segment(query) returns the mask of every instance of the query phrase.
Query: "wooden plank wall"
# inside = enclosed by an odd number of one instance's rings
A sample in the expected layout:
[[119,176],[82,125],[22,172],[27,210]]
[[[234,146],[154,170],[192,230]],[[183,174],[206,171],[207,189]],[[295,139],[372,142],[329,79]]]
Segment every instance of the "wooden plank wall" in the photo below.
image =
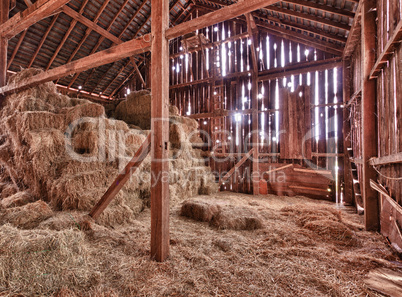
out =
[[[388,62],[382,69],[377,79],[377,122],[378,148],[378,157],[382,157],[391,156],[402,151],[402,136],[400,130],[402,126],[402,89],[401,85],[402,77],[402,47],[399,45]],[[351,131],[350,137],[352,142],[353,158],[358,168],[358,180],[361,181],[362,174],[360,160],[362,155],[361,122],[361,98],[360,98],[362,75],[361,61],[362,61],[360,43],[356,48],[351,58],[350,65],[351,87],[350,94],[354,94],[348,106],[348,114],[350,115]],[[387,43],[397,27],[402,18],[402,8],[399,0],[379,0],[377,3],[377,47],[376,52],[377,58],[381,55]],[[379,182],[386,188],[392,198],[402,205],[402,163],[394,163],[377,166]]]
[[[310,85],[311,121],[307,130],[312,129],[313,135],[312,148],[312,167],[330,170],[341,167],[343,153],[340,139],[342,139],[342,113],[338,106],[330,105],[342,101],[342,72],[340,68],[299,75],[273,80],[261,81],[257,90],[250,89],[252,63],[248,37],[242,37],[248,32],[245,24],[232,21],[226,21],[199,31],[213,43],[220,43],[220,63],[226,58],[225,69],[220,70],[227,75],[222,79],[225,91],[225,109],[232,112],[225,120],[226,129],[230,132],[225,151],[240,155],[235,158],[226,158],[227,162],[218,162],[210,165],[220,173],[228,172],[251,147],[251,136],[250,138],[252,116],[248,111],[252,108],[251,99],[254,91],[259,91],[259,126],[261,137],[259,152],[263,163],[287,163],[304,164],[300,159],[280,159],[280,135],[279,119],[282,113],[279,108],[283,88],[293,93],[301,85]],[[182,50],[181,37],[171,42],[171,91],[170,95],[171,103],[178,107],[182,115],[209,114],[213,112],[211,101],[211,84],[205,70],[212,74],[212,67],[217,66],[211,48],[204,51],[204,58],[201,50],[187,54]],[[258,62],[259,71],[282,67],[293,63],[327,59],[334,56],[304,45],[288,41],[261,31]],[[222,190],[230,190],[238,192],[251,193],[251,186],[248,178],[244,178],[251,170],[251,162],[247,162],[231,179],[231,183],[222,186]],[[211,118],[197,118],[201,129],[209,136],[211,132]],[[338,82],[334,84],[334,76]],[[326,153],[332,153],[331,158]],[[319,137],[316,132],[322,133]],[[211,146],[205,149],[211,150]]]
[[[258,101],[260,141],[259,150],[261,163],[292,163],[306,166],[305,161],[298,159],[280,159],[281,140],[279,122],[282,113],[279,109],[282,90],[286,89],[291,93],[296,91],[299,86],[309,86],[310,94],[311,117],[307,130],[312,130],[310,167],[317,168],[342,172],[343,163],[342,132],[342,111],[339,106],[342,101],[342,68],[325,70],[258,82],[258,90],[252,89],[252,58],[246,22],[226,21],[197,31],[209,39],[210,43],[206,48],[187,52],[182,48],[182,37],[170,41],[170,104],[177,106],[181,115],[195,118],[199,124],[202,138],[206,143],[213,129],[211,117],[214,111],[212,99],[214,82],[212,69],[219,63],[223,77],[218,84],[223,85],[225,117],[224,124],[229,133],[223,144],[225,154],[218,157],[225,162],[210,162],[212,169],[222,175],[230,170],[252,147],[250,134],[252,130],[251,99],[254,92],[258,92]],[[320,51],[306,45],[296,43],[271,35],[261,30],[259,47],[257,47],[259,72],[298,63],[335,58],[334,55]],[[250,179],[252,163],[248,160],[220,189],[252,194]],[[141,88],[141,84],[131,83],[132,90]],[[203,150],[212,151],[214,144],[210,143]],[[216,58],[213,49],[219,49],[219,62]],[[316,132],[321,133],[320,137]]]
[[[402,151],[402,136],[400,130],[402,126],[402,47],[399,46],[390,60],[377,79],[377,90],[378,130],[379,138],[378,145],[379,157],[389,156]],[[379,0],[377,3],[378,19],[377,28],[378,33],[377,44],[377,54],[381,53],[390,37],[401,20],[401,9],[399,0]],[[402,206],[402,180],[394,180],[390,178],[402,178],[402,163],[381,166],[377,168],[383,176],[379,177],[380,183],[386,187],[391,196]]]

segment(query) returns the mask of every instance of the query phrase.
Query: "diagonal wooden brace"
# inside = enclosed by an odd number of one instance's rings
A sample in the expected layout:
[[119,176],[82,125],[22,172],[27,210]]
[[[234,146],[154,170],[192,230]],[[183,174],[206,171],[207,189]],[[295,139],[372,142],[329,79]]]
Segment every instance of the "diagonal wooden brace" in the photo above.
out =
[[94,207],[89,214],[92,218],[96,219],[110,203],[118,193],[131,176],[138,168],[150,152],[151,148],[151,133],[150,133],[129,163],[127,164],[125,168],[118,176],[106,192],[99,201]]

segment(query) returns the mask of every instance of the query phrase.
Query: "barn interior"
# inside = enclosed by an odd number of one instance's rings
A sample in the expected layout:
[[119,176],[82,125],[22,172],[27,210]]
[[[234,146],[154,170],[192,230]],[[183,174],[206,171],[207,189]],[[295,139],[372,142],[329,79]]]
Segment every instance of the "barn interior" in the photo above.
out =
[[114,0],[0,0],[0,296],[402,296],[402,137],[399,130],[402,124],[402,0]]

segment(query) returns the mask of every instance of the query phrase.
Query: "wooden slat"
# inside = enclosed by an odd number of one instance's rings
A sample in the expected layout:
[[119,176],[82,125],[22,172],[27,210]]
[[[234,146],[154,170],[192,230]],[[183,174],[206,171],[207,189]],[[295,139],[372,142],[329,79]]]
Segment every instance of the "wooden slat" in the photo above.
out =
[[[343,47],[332,42],[325,41],[321,39],[322,38],[328,39],[344,43],[345,39],[341,37],[334,35],[326,34],[324,31],[319,34],[315,31],[313,27],[307,29],[303,28],[298,28],[295,26],[286,25],[289,29],[280,27],[282,25],[274,26],[265,22],[256,21],[261,30],[266,32],[272,35],[276,36],[292,41],[303,44],[307,44],[311,46],[321,50],[337,56],[341,56],[343,52]],[[310,35],[310,33],[320,37],[319,39]],[[298,32],[299,30],[304,32]]]
[[21,35],[19,38],[19,39],[11,56],[7,63],[7,69],[10,68],[11,65],[16,55],[17,54],[22,42],[23,42],[24,39],[27,32],[27,30],[25,30]]
[[393,34],[385,46],[385,47],[381,54],[379,55],[377,60],[370,74],[370,79],[377,78],[382,68],[384,68],[393,54],[396,49],[400,44],[402,40],[402,20],[400,20]]
[[365,285],[370,289],[385,295],[385,296],[389,296],[393,297],[402,296],[402,274],[387,268],[379,268],[369,272],[368,276],[364,280]]
[[339,9],[335,7],[310,1],[300,0],[285,0],[287,1],[282,1],[284,2],[299,5],[304,7],[317,9],[326,12],[331,13],[335,15],[353,18],[355,14],[353,12],[343,9]]
[[331,176],[332,176],[332,172],[329,170],[322,170],[306,169],[298,168],[294,168],[294,171],[299,172],[310,173],[315,174],[313,173],[318,174],[324,175]]
[[293,167],[293,164],[287,164],[287,165],[272,169],[262,172],[262,175],[267,174],[269,174],[279,171],[292,167]]
[[327,25],[334,28],[349,31],[351,27],[349,25],[338,22],[332,21],[326,18],[323,18],[312,15],[305,13],[273,6],[268,6],[270,7],[265,8],[265,10],[272,11],[286,15],[293,17],[296,17],[302,20],[310,21],[314,22],[318,24]]
[[[273,35],[281,37],[292,41],[311,45],[318,49],[331,53],[337,56],[341,56],[343,52],[343,47],[328,41],[329,39],[337,42],[346,43],[346,38],[339,35],[332,34],[322,30],[319,30],[311,26],[306,26],[296,22],[280,19],[254,11],[252,14],[256,19],[256,23],[260,29],[265,31]],[[197,3],[197,7],[200,7],[204,10],[213,11],[214,9],[209,6]],[[241,16],[235,19],[238,21],[243,21]],[[316,39],[317,35],[320,39]],[[322,38],[326,38],[325,42]]]
[[316,192],[316,191],[319,192],[323,192],[328,193],[328,190],[326,189],[315,188],[311,187],[299,186],[290,185],[289,188],[293,189],[306,190],[310,190]]
[[50,24],[43,35],[30,61],[27,68],[30,68],[34,62],[45,41],[46,39],[53,27],[56,22],[59,15],[60,14],[57,14],[53,16]]
[[57,79],[72,74],[101,66],[131,56],[137,55],[150,50],[150,42],[151,36],[146,35],[137,39],[131,40],[116,46],[69,63],[49,70],[17,83],[0,88],[0,94],[6,94],[31,87],[32,86]]
[[71,0],[39,0],[24,11],[18,13],[6,22],[0,27],[0,36],[4,36],[10,38],[16,35],[24,30],[29,28],[30,26],[47,17],[60,8],[69,2]]
[[227,182],[228,179],[232,176],[234,172],[244,164],[253,154],[255,150],[253,147],[248,153],[244,155],[242,159],[228,172],[227,173],[223,178],[222,176],[221,182]]
[[292,75],[302,74],[310,72],[319,71],[337,67],[342,67],[342,62],[340,58],[333,58],[331,59],[299,63],[295,63],[284,67],[276,68],[259,72],[259,81],[271,80],[273,79],[280,78]]
[[174,27],[167,30],[166,34],[166,38],[171,39],[193,32],[199,29],[219,23],[236,17],[272,4],[278,2],[277,0],[246,0],[248,1],[239,2],[210,13],[206,14],[202,16],[178,25]]
[[149,134],[132,159],[126,166],[125,168],[118,176],[106,192],[95,206],[91,211],[89,215],[95,219],[99,217],[99,216],[103,211],[115,197],[122,188],[126,182],[130,179],[131,175],[136,171],[150,151],[151,145],[151,134]]
[[153,137],[151,152],[152,157],[151,168],[151,257],[159,262],[165,261],[169,255],[169,159],[168,148],[169,144],[169,43],[166,37],[166,30],[169,26],[169,1],[161,0],[151,0],[152,7],[151,14],[152,21],[151,26],[152,37],[151,64],[151,79],[153,83],[151,85],[152,101],[151,106],[151,125]]
[[402,163],[402,152],[400,153],[394,154],[389,156],[385,156],[377,158],[374,158],[370,159],[369,164],[373,166],[378,165],[385,165],[389,164]]

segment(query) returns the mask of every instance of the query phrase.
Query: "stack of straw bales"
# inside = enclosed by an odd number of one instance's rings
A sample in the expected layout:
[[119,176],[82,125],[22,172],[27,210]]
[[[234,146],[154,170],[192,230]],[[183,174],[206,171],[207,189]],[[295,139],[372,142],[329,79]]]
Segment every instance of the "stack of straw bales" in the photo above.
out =
[[[108,188],[114,179],[136,152],[150,131],[130,128],[126,122],[107,118],[103,106],[86,100],[70,98],[57,92],[55,85],[51,82],[8,96],[0,113],[0,209],[19,208],[39,200],[46,201],[53,210],[72,210],[89,211]],[[213,180],[213,175],[200,157],[200,152],[192,148],[191,142],[186,133],[197,130],[197,123],[179,117],[176,112],[174,116],[176,120],[171,126],[170,135],[175,142],[171,144],[170,181],[171,203],[175,203],[202,192],[216,192],[216,185],[208,186]],[[148,156],[140,168],[101,216],[99,222],[108,225],[129,221],[142,211],[150,195],[150,157]],[[36,74],[41,70],[27,69],[10,78],[10,82],[16,82]],[[24,222],[23,226],[33,226],[38,224],[36,214],[31,223]],[[16,209],[12,216],[27,215],[25,210]],[[49,215],[49,209],[36,208],[44,212],[42,217]],[[139,124],[145,122],[145,117],[139,117]],[[150,96],[143,91],[141,96]]]

